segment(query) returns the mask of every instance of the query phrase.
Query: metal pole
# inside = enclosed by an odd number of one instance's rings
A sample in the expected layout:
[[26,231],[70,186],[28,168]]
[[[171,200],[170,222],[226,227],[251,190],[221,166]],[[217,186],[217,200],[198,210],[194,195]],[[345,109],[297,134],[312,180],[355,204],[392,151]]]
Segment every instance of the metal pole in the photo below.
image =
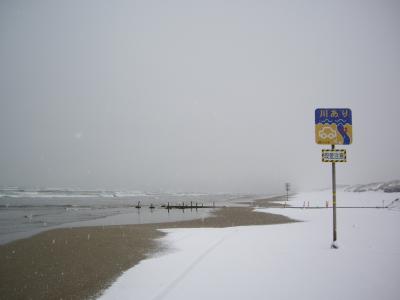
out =
[[288,183],[285,183],[286,195],[286,201],[288,201],[288,193],[290,189],[290,183],[286,182]]
[[[332,246],[333,248],[337,248],[337,245],[335,244],[337,239],[337,232],[336,213],[336,173],[335,162],[332,162],[332,184],[333,204],[333,242]],[[336,149],[335,148],[335,145],[332,145],[332,150]]]

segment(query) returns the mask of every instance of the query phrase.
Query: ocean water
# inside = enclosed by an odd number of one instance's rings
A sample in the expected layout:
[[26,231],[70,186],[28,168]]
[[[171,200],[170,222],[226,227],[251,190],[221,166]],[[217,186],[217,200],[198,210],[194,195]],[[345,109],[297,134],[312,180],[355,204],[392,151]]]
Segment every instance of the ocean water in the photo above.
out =
[[[228,205],[237,205],[238,202],[251,200],[261,196],[259,195],[221,194],[147,193],[136,191],[101,191],[93,190],[89,191],[56,189],[36,190],[28,190],[17,188],[5,188],[0,190],[0,245],[18,239],[28,237],[42,231],[56,228],[110,225],[138,224],[176,221],[207,217],[213,209],[202,209],[168,210],[160,206],[169,203],[173,205],[185,203],[185,205],[198,203],[199,204],[221,206]],[[140,201],[141,209],[134,208]],[[151,203],[156,209],[150,209]]]

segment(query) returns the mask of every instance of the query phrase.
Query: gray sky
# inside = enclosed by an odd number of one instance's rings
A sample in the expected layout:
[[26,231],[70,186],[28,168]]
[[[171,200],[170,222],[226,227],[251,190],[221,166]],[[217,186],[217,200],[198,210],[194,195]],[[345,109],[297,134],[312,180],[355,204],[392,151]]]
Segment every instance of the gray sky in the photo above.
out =
[[314,140],[314,110],[318,107],[350,107],[353,112],[353,145],[347,146],[349,163],[337,165],[338,182],[351,184],[399,178],[400,128],[400,1],[187,1],[105,1],[1,0],[0,8],[0,186],[13,185],[31,187],[66,187],[219,192],[275,192],[283,190],[284,182],[289,181],[299,190],[330,186],[330,165],[320,162],[321,148]]

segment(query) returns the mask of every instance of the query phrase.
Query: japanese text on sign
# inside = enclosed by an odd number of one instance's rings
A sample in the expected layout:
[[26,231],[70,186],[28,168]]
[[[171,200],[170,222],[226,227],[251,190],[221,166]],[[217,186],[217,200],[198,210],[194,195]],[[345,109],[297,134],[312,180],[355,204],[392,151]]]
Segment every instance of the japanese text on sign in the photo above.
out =
[[344,149],[337,149],[333,150],[323,149],[322,152],[322,162],[346,162],[347,160],[346,150]]

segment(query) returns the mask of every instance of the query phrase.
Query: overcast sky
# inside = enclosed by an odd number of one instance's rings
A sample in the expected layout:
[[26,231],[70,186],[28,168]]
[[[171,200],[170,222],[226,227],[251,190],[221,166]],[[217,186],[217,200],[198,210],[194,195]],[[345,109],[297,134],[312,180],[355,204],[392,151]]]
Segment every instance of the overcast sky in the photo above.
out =
[[400,1],[216,1],[164,1],[108,1],[0,0],[0,186],[59,187],[222,192],[280,192],[287,180],[298,190],[331,186],[331,165],[321,163],[321,148],[314,140],[314,109],[320,107],[349,107],[353,113],[353,144],[345,147],[348,152],[348,162],[337,166],[337,182],[351,184],[400,178]]

